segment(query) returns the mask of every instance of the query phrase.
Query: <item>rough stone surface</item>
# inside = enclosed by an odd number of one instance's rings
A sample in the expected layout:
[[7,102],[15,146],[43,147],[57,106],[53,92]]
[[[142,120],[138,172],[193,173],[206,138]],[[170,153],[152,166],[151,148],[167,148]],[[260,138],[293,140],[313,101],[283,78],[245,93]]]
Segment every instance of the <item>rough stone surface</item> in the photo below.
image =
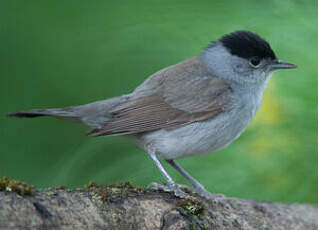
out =
[[285,229],[318,230],[318,207],[310,205],[288,205],[275,203],[259,202],[232,198],[220,197],[207,200],[197,197],[195,202],[174,197],[171,193],[147,190],[134,187],[129,183],[123,183],[115,185],[103,186],[92,183],[85,189],[66,190],[62,189],[52,189],[37,191],[32,195],[22,196],[15,192],[5,191],[0,191],[0,229],[6,230],[15,229],[33,230],[60,229],[64,230],[73,229],[121,229],[125,230],[134,229],[142,230],[161,229],[167,230],[182,229],[262,229],[266,230]]

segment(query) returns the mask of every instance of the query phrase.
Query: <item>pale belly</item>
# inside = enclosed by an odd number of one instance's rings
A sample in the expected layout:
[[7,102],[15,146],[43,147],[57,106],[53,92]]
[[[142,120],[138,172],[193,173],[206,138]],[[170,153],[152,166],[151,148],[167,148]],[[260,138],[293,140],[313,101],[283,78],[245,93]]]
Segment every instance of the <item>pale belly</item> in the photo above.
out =
[[234,110],[226,112],[212,119],[200,122],[196,122],[173,130],[159,130],[142,134],[129,136],[141,147],[144,148],[148,144],[161,156],[166,159],[176,159],[190,156],[201,155],[214,152],[224,148],[234,141],[235,139],[239,137],[256,113],[256,108],[251,109],[243,106],[241,110]]

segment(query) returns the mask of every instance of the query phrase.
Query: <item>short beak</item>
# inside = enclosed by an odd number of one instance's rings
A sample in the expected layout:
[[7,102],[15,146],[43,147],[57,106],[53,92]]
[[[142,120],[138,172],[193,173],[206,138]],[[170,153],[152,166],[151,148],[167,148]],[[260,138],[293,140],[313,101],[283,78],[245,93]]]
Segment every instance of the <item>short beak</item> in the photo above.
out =
[[274,60],[271,66],[272,70],[285,69],[290,69],[297,68],[297,65],[290,63],[282,61],[277,59],[278,60]]

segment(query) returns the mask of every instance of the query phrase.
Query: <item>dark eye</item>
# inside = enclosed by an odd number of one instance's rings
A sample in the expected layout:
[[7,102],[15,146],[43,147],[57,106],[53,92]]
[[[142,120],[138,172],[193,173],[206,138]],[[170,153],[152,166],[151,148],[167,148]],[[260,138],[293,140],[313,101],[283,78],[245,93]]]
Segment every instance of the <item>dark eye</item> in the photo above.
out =
[[261,62],[261,58],[260,58],[256,56],[254,57],[252,57],[249,62],[250,62],[250,64],[254,67],[258,67],[258,66]]

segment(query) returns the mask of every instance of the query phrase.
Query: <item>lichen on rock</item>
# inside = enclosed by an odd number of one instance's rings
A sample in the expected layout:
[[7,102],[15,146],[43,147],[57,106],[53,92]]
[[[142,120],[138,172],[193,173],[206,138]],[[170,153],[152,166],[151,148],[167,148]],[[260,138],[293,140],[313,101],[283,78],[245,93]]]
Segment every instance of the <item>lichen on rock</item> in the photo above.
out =
[[24,182],[7,177],[3,177],[1,178],[0,179],[0,191],[4,191],[15,192],[22,196],[35,194],[34,193],[35,191],[35,187],[33,185],[31,186]]

